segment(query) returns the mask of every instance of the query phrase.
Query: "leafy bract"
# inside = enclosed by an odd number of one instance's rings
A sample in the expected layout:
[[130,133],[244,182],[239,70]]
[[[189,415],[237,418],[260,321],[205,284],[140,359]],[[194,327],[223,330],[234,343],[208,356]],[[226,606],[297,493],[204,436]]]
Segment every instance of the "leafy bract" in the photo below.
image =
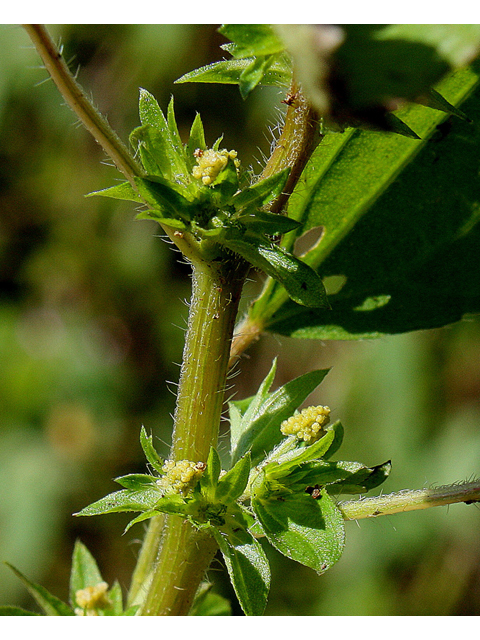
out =
[[[288,215],[302,223],[302,227],[288,234],[281,243],[289,250],[301,234],[318,227],[323,227],[322,239],[301,258],[324,276],[341,274],[347,282],[338,293],[328,296],[332,310],[305,310],[287,300],[276,285],[250,309],[250,317],[267,325],[267,330],[295,337],[330,339],[351,339],[439,326],[460,319],[464,314],[480,312],[480,288],[476,276],[480,251],[478,228],[477,164],[478,131],[465,120],[455,118],[444,124],[445,113],[416,105],[401,110],[402,118],[423,138],[418,141],[394,135],[349,129],[343,133],[328,132],[314,154],[289,204]],[[475,88],[479,78],[477,66],[456,71],[437,87],[439,93],[456,106]],[[466,115],[474,118],[478,110],[480,96],[477,90],[463,106]]]
[[259,542],[244,528],[240,528],[236,531],[231,531],[227,533],[214,529],[213,534],[220,548],[238,599],[246,615],[262,615],[266,605],[270,584],[270,568],[264,552]]
[[94,558],[87,548],[78,539],[75,543],[72,559],[69,594],[71,606],[76,607],[76,591],[84,589],[101,583],[103,579],[97,564]]
[[275,370],[275,363],[256,395],[251,401],[248,408],[243,415],[240,423],[232,434],[231,450],[233,463],[235,462],[249,450],[252,454],[252,464],[258,463],[283,437],[280,428],[281,422],[291,416],[298,407],[323,380],[329,370],[316,370],[303,375],[287,383],[274,392],[269,394],[269,389],[272,383]]

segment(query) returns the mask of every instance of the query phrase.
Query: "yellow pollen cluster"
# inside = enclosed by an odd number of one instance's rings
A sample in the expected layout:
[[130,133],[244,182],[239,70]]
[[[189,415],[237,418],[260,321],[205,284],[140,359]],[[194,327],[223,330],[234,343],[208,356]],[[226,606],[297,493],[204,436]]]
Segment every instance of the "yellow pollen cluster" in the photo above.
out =
[[103,608],[111,604],[107,597],[108,585],[106,582],[101,582],[96,585],[92,586],[76,591],[75,598],[77,604],[79,608],[74,609],[77,616],[98,616],[97,608]]
[[299,439],[304,440],[307,444],[311,444],[316,441],[321,437],[323,428],[329,423],[330,417],[330,408],[325,406],[311,406],[301,411],[300,413],[296,412],[293,416],[282,422],[280,429],[285,436],[294,435]]
[[206,466],[203,462],[196,463],[186,460],[182,460],[177,462],[171,461],[166,461],[162,468],[166,474],[157,480],[157,485],[166,492],[186,494],[192,489],[202,474]]
[[197,160],[197,165],[193,167],[192,172],[193,177],[197,179],[201,179],[204,185],[209,186],[215,180],[218,175],[225,167],[230,159],[234,160],[235,166],[239,168],[239,162],[237,159],[237,152],[234,150],[228,151],[225,149],[218,151],[211,149],[204,150],[198,149],[193,153]]

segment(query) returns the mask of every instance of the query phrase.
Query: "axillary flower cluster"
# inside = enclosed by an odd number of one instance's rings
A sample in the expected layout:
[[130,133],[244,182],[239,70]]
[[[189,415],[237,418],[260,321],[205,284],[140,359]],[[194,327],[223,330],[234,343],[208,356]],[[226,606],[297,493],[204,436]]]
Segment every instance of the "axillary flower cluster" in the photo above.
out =
[[195,463],[187,460],[182,460],[177,462],[171,461],[166,461],[162,468],[165,474],[157,480],[157,485],[164,493],[178,493],[184,495],[188,494],[193,488],[198,481],[206,467],[205,463],[199,462]]
[[293,435],[309,444],[316,442],[323,434],[324,427],[330,422],[330,408],[326,406],[318,406],[311,406],[305,409],[300,412],[296,411],[294,415],[282,422],[280,428],[282,433],[287,436]]
[[200,179],[205,186],[211,185],[218,175],[224,169],[227,164],[229,159],[232,159],[236,168],[239,169],[240,162],[237,158],[237,151],[233,150],[229,151],[225,149],[218,151],[211,149],[202,150],[197,148],[194,153],[197,163],[192,170],[192,174],[195,179]]
[[75,596],[76,603],[78,606],[75,610],[75,615],[80,616],[99,616],[98,610],[110,606],[110,601],[107,596],[108,586],[107,582],[101,582],[95,585],[76,591]]

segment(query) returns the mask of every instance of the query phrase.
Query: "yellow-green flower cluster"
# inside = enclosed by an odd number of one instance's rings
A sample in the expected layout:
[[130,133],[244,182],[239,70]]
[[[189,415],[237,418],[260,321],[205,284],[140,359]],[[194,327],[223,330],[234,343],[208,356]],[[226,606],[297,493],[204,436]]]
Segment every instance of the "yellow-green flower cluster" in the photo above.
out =
[[87,587],[85,589],[77,590],[75,596],[76,603],[79,607],[75,609],[75,615],[80,616],[98,616],[98,609],[107,607],[111,604],[107,596],[108,586],[107,582],[101,582],[96,585]]
[[205,468],[205,463],[200,462],[196,463],[186,460],[182,460],[177,462],[171,461],[166,461],[162,468],[165,473],[157,482],[158,487],[168,493],[180,493],[184,495],[189,493],[193,488],[202,474]]
[[198,148],[194,153],[198,165],[193,167],[192,172],[193,177],[197,179],[201,179],[204,185],[209,186],[215,180],[218,175],[225,167],[230,159],[234,160],[235,166],[239,168],[239,162],[237,159],[237,152],[234,150],[228,151],[225,149],[218,151],[211,149],[204,150]]
[[293,416],[282,422],[280,429],[285,436],[293,435],[309,444],[316,442],[322,435],[323,428],[329,423],[330,417],[330,408],[325,406],[312,406],[305,409],[300,412],[296,412]]

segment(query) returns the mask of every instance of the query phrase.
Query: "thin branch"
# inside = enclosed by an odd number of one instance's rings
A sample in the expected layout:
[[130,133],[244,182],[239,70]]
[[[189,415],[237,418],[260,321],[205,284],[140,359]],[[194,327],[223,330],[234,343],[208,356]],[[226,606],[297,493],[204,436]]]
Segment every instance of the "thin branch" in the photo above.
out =
[[429,508],[462,502],[469,504],[480,502],[480,481],[449,485],[431,489],[417,490],[404,490],[394,493],[376,497],[371,497],[339,503],[338,506],[345,520],[354,520]]
[[113,161],[120,172],[134,185],[134,176],[143,176],[144,172],[115,132],[110,126],[107,121],[93,105],[85,94],[82,88],[76,81],[65,62],[60,51],[43,25],[22,25],[31,39],[43,61],[47,70],[67,103],[76,114],[82,123]]

